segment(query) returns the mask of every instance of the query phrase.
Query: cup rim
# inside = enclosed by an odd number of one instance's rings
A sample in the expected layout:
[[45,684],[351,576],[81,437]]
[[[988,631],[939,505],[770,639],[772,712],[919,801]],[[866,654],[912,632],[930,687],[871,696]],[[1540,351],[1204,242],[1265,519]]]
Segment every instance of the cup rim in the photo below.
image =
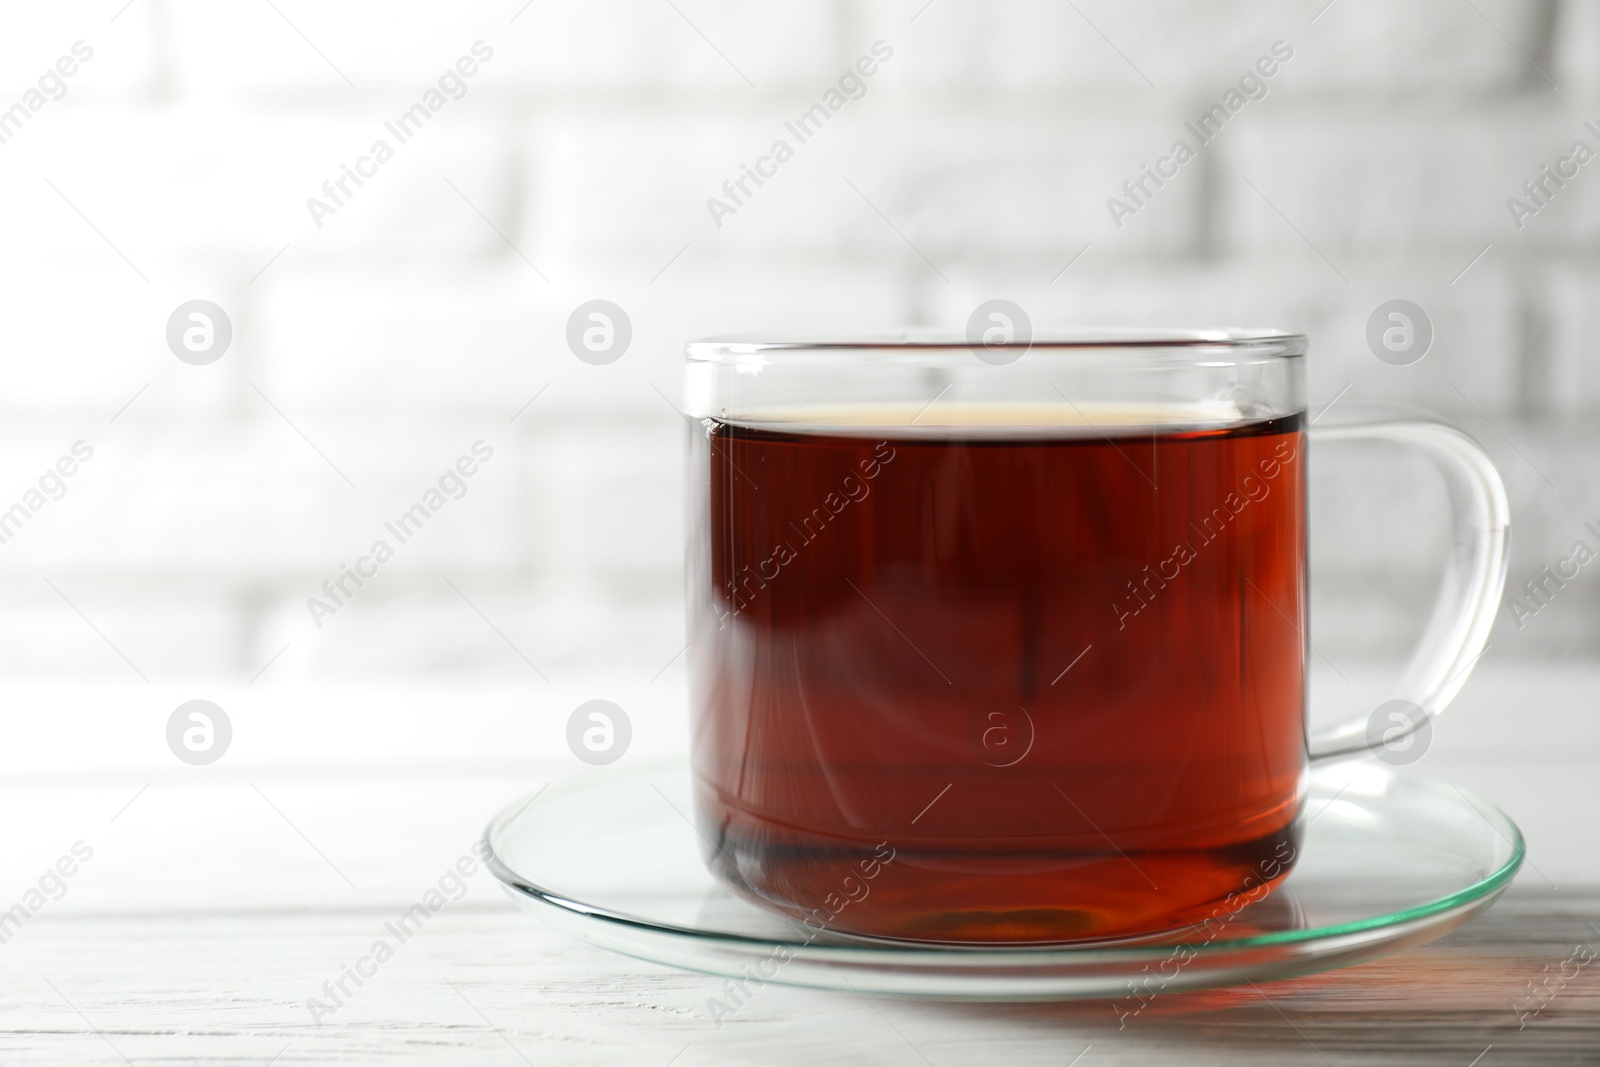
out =
[[1003,349],[1067,353],[1135,351],[1146,357],[1168,351],[1180,362],[1221,355],[1287,359],[1305,356],[1309,346],[1307,335],[1277,328],[1197,328],[1085,327],[1044,331],[1039,336],[995,344],[971,340],[956,330],[932,328],[910,328],[894,331],[837,335],[810,334],[788,331],[746,332],[693,339],[686,343],[685,356],[692,362],[730,363],[748,360],[793,357],[808,353],[860,358],[876,351],[890,356]]

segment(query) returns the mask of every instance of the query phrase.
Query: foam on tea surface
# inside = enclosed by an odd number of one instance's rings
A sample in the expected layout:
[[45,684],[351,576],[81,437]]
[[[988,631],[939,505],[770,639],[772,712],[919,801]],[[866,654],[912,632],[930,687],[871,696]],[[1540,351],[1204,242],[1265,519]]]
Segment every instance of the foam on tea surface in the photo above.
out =
[[1166,404],[1133,403],[1104,401],[1019,403],[937,400],[931,403],[906,402],[900,403],[807,405],[755,408],[716,420],[725,423],[822,434],[889,431],[914,434],[955,430],[978,435],[1065,435],[1093,434],[1103,428],[1143,430],[1233,426],[1250,420],[1236,404],[1224,400]]

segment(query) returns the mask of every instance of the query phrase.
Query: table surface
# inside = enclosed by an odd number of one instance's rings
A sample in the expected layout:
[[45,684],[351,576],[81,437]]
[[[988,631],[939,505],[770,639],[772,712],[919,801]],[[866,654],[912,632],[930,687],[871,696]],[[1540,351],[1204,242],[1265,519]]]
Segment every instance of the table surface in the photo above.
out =
[[[512,905],[482,870],[335,1011],[315,1019],[307,1005],[469,850],[489,815],[516,796],[580,769],[562,741],[567,714],[583,700],[602,695],[629,709],[636,735],[624,763],[681,752],[684,712],[667,678],[658,687],[420,688],[224,689],[7,687],[0,694],[16,726],[0,756],[10,846],[0,863],[0,910],[22,904],[25,924],[0,928],[0,1063],[240,1063],[666,1064],[848,1062],[938,1064],[990,1059],[1039,1064],[1254,1063],[1600,1064],[1600,962],[1575,964],[1600,949],[1600,861],[1591,824],[1600,799],[1600,670],[1483,667],[1444,719],[1414,773],[1453,780],[1500,804],[1524,827],[1531,859],[1508,895],[1475,922],[1435,943],[1354,968],[1244,988],[1161,996],[1122,1028],[1108,1001],[1005,1005],[918,1002],[767,986],[720,1026],[706,1013],[722,982],[615,955],[546,929]],[[199,696],[225,707],[235,734],[226,756],[208,767],[186,767],[165,749],[165,724],[176,705]],[[1361,700],[1318,684],[1313,702]]]

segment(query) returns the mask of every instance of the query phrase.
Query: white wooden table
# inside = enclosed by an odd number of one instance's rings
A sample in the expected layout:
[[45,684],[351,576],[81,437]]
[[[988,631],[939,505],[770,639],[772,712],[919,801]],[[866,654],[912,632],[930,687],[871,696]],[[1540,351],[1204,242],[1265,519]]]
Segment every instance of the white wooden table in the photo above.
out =
[[[940,1064],[988,1060],[1039,1064],[1252,1063],[1600,1064],[1600,958],[1573,972],[1575,949],[1600,950],[1600,861],[1594,824],[1600,808],[1600,671],[1483,667],[1436,730],[1431,750],[1412,771],[1455,780],[1502,805],[1527,832],[1531,859],[1509,896],[1483,918],[1434,945],[1349,970],[1247,988],[1161,997],[1122,1030],[1107,1002],[991,1006],[908,1002],[767,986],[720,1028],[705,1013],[721,982],[609,954],[546,930],[507,901],[485,872],[467,879],[465,893],[436,914],[333,1012],[315,1021],[307,1006],[468,850],[488,816],[513,797],[579,767],[561,740],[567,714],[582,700],[604,695],[631,711],[637,736],[623,764],[681,750],[684,715],[669,676],[654,690],[549,687],[489,690],[336,688],[179,691],[156,687],[0,689],[11,727],[1,757],[7,848],[0,860],[0,910],[19,902],[77,841],[94,850],[18,930],[1,925],[0,1064],[239,1063],[665,1064],[846,1062]],[[211,767],[186,767],[165,749],[164,726],[173,707],[201,696],[227,709],[236,733],[229,752]],[[1531,1005],[1530,980],[1560,986],[1520,1027],[1516,1005]]]

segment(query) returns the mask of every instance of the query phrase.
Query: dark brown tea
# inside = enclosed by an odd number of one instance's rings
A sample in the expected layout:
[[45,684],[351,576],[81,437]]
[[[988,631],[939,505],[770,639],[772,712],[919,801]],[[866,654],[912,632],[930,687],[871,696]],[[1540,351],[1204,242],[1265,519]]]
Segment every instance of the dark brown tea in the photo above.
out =
[[696,810],[717,876],[744,894],[820,929],[873,936],[956,941],[1064,940],[1149,933],[1203,920],[1231,896],[1280,880],[1297,854],[1304,767],[1305,457],[1300,415],[1210,429],[1175,429],[1169,417],[1089,410],[1076,424],[1020,426],[1012,436],[960,427],[868,432],[822,421],[796,432],[705,420],[692,427],[691,648]]

